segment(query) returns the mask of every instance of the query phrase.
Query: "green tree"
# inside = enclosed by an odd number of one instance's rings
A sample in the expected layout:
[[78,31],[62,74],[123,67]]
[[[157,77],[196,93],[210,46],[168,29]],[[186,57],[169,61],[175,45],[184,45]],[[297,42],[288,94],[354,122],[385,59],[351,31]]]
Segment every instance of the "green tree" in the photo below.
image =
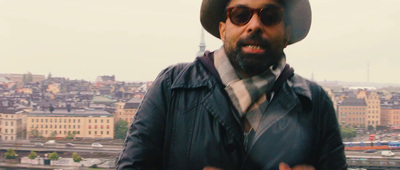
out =
[[73,131],[72,133],[69,131],[66,137],[66,139],[74,139],[76,135],[76,131]]
[[37,157],[37,153],[35,151],[31,151],[29,155],[28,156],[29,159],[35,159]]
[[82,158],[78,153],[74,152],[72,155],[73,161],[75,162],[79,162],[83,159]]
[[353,127],[343,127],[342,126],[341,131],[342,138],[346,139],[350,139],[354,137],[356,137],[357,132],[356,131]]
[[58,160],[59,158],[59,156],[57,152],[52,152],[54,153],[50,153],[48,157],[50,160]]
[[17,155],[15,151],[12,149],[6,149],[8,150],[4,153],[5,159],[16,159]]
[[38,138],[42,137],[40,133],[37,129],[37,128],[33,129],[29,132],[29,134],[30,136],[34,138]]
[[368,130],[370,131],[375,130],[374,126],[370,125],[368,125]]
[[118,139],[125,139],[127,131],[128,131],[128,122],[123,120],[119,120],[119,121],[115,123],[115,129],[114,127],[115,134],[115,138]]
[[56,131],[52,131],[49,136],[50,139],[56,139],[57,133]]

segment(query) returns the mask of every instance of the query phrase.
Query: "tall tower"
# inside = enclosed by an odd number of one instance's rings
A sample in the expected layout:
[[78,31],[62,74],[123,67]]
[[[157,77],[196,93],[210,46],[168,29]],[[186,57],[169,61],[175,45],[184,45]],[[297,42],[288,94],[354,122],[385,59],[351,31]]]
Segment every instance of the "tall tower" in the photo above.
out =
[[312,71],[311,77],[311,81],[316,81],[314,79],[314,75]]
[[201,32],[201,38],[199,46],[199,51],[198,51],[196,56],[202,56],[204,54],[206,46],[205,44],[204,35],[204,30],[202,27]]
[[371,82],[370,81],[370,65],[368,60],[367,65],[367,83]]

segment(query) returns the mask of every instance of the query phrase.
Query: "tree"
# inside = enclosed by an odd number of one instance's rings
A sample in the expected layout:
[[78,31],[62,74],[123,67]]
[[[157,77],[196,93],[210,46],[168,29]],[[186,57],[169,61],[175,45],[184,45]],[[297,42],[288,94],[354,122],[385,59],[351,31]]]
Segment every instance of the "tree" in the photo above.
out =
[[35,159],[37,157],[37,153],[33,151],[32,150],[28,156],[29,159]]
[[37,128],[33,129],[29,132],[29,135],[33,137],[34,138],[41,138],[42,137],[38,130],[37,129]]
[[118,139],[125,139],[127,131],[128,131],[128,122],[123,120],[119,120],[119,121],[115,123],[115,129],[114,127],[115,134],[115,138]]
[[350,139],[357,136],[355,135],[357,134],[355,129],[352,127],[347,127],[349,128],[345,127],[343,127],[342,126],[341,131],[342,138],[346,139]]
[[17,155],[15,151],[12,149],[6,149],[8,150],[4,153],[5,159],[16,159]]
[[52,131],[50,134],[49,138],[51,139],[55,139],[57,135],[57,132],[56,131]]
[[66,139],[74,139],[76,135],[76,131],[73,131],[72,133],[69,131],[66,137]]
[[368,125],[368,130],[370,131],[375,130],[374,126],[370,125]]
[[59,158],[59,156],[57,152],[52,152],[54,153],[49,154],[48,158],[51,160],[58,160]]
[[54,110],[54,107],[50,104],[49,110],[51,114]]
[[79,162],[83,159],[82,158],[78,153],[74,152],[72,155],[73,161],[75,162]]

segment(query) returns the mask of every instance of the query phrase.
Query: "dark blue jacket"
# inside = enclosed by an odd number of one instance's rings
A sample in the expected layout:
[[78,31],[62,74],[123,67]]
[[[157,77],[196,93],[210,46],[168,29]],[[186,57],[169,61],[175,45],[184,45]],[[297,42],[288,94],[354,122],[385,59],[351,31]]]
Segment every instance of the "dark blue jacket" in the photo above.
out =
[[[162,71],[153,83],[140,106],[129,129],[123,150],[117,163],[117,169],[144,169],[199,170],[206,166],[212,166],[229,170],[244,169],[248,170],[265,169],[278,169],[279,162],[285,162],[291,166],[301,164],[313,165],[317,169],[347,169],[343,143],[332,102],[321,87],[296,75],[287,80],[269,104],[262,118],[259,128],[249,146],[248,152],[244,152],[243,141],[243,127],[224,89],[224,85],[220,81],[198,58],[192,63],[172,66]],[[206,53],[206,55],[213,55],[213,53]]]

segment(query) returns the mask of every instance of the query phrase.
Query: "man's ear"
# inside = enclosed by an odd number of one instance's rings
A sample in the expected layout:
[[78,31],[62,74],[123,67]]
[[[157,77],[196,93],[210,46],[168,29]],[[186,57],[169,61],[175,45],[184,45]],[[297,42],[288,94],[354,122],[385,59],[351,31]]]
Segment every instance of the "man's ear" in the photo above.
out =
[[222,22],[219,23],[219,28],[220,38],[222,41],[223,42],[224,42],[225,36],[226,27],[226,23]]
[[286,25],[288,26],[285,26],[285,31],[284,40],[285,46],[284,44],[285,49],[289,43],[291,35],[291,30],[292,30],[290,25]]

